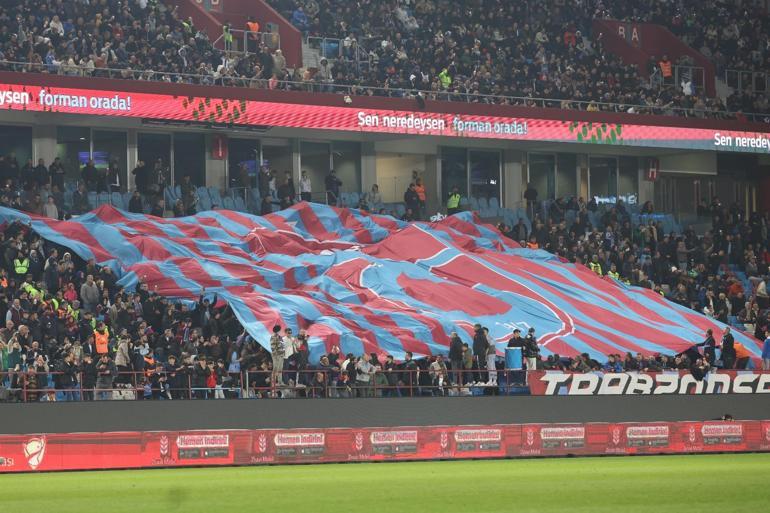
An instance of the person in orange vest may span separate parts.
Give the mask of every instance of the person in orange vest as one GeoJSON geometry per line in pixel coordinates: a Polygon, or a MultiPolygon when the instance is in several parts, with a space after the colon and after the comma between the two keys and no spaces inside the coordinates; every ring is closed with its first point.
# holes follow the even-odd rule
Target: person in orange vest
{"type": "Polygon", "coordinates": [[[668,84],[673,82],[673,73],[672,64],[667,55],[664,55],[658,64],[661,72],[661,74],[664,84],[668,84]]]}
{"type": "Polygon", "coordinates": [[[96,349],[96,353],[99,355],[108,354],[109,350],[109,330],[103,321],[100,321],[94,331],[94,338],[96,349]]]}
{"type": "Polygon", "coordinates": [[[532,249],[539,249],[539,245],[535,236],[533,234],[530,238],[530,240],[527,244],[527,248],[532,249]]]}
{"type": "Polygon", "coordinates": [[[246,29],[249,33],[247,39],[247,52],[252,52],[256,53],[259,48],[259,36],[260,24],[255,20],[253,16],[249,16],[246,25],[246,29]]]}
{"type": "Polygon", "coordinates": [[[752,353],[739,342],[735,342],[734,346],[736,361],[734,368],[739,370],[746,369],[751,358],[752,353]]]}

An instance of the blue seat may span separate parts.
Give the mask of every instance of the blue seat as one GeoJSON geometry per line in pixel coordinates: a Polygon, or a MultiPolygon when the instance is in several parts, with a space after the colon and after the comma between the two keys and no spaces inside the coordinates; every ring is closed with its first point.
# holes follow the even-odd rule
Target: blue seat
{"type": "Polygon", "coordinates": [[[209,195],[211,200],[212,206],[216,204],[221,207],[224,204],[220,192],[219,188],[213,186],[208,188],[209,195]]]}
{"type": "Polygon", "coordinates": [[[92,208],[96,208],[98,205],[98,197],[96,192],[90,191],[92,192],[88,192],[88,201],[90,205],[92,208]]]}
{"type": "Polygon", "coordinates": [[[111,203],[111,198],[109,193],[106,192],[102,192],[98,194],[98,205],[106,205],[111,203]]]}
{"type": "Polygon", "coordinates": [[[202,211],[211,210],[212,208],[211,200],[208,194],[203,195],[199,195],[198,200],[197,207],[198,211],[202,211]]]}
{"type": "Polygon", "coordinates": [[[478,201],[479,210],[485,210],[489,208],[488,198],[484,197],[480,197],[479,196],[478,201]]]}
{"type": "Polygon", "coordinates": [[[237,210],[241,212],[245,212],[247,211],[245,203],[243,197],[239,195],[236,195],[234,199],[235,210],[237,210]]]}
{"type": "Polygon", "coordinates": [[[222,205],[224,209],[231,210],[236,210],[235,203],[232,197],[226,195],[223,199],[222,205]]]}
{"type": "Polygon", "coordinates": [[[339,202],[343,204],[348,205],[350,204],[350,198],[348,193],[346,192],[340,192],[339,197],[339,202]]]}
{"type": "Polygon", "coordinates": [[[469,201],[467,197],[462,196],[460,200],[460,206],[466,207],[469,205],[469,201]]]}
{"type": "Polygon", "coordinates": [[[205,187],[197,187],[196,192],[197,196],[200,198],[204,196],[210,199],[209,192],[207,188],[205,187]]]}
{"type": "Polygon", "coordinates": [[[65,190],[63,194],[64,200],[64,206],[65,210],[71,210],[73,202],[73,191],[71,190],[65,190]]]}
{"type": "Polygon", "coordinates": [[[174,192],[175,199],[181,199],[182,196],[181,191],[181,186],[179,185],[175,185],[173,189],[173,194],[174,192]]]}
{"type": "Polygon", "coordinates": [[[113,192],[111,195],[111,202],[112,206],[119,209],[124,210],[126,209],[126,206],[124,202],[123,197],[119,192],[113,192]]]}
{"type": "Polygon", "coordinates": [[[164,199],[166,203],[167,206],[171,206],[176,202],[176,198],[174,196],[173,191],[170,186],[169,188],[168,186],[164,188],[164,199]]]}
{"type": "Polygon", "coordinates": [[[401,217],[405,214],[406,210],[405,204],[401,203],[396,203],[395,208],[396,216],[400,218],[401,217]]]}
{"type": "Polygon", "coordinates": [[[360,196],[358,192],[353,192],[349,193],[349,199],[348,206],[353,207],[357,206],[359,202],[360,198],[360,196]]]}
{"type": "Polygon", "coordinates": [[[479,206],[479,202],[477,198],[472,196],[469,199],[469,203],[470,209],[474,211],[478,211],[480,207],[479,206]]]}
{"type": "Polygon", "coordinates": [[[498,198],[494,197],[490,198],[489,199],[489,206],[490,210],[494,212],[494,216],[499,216],[500,214],[500,204],[498,198]]]}

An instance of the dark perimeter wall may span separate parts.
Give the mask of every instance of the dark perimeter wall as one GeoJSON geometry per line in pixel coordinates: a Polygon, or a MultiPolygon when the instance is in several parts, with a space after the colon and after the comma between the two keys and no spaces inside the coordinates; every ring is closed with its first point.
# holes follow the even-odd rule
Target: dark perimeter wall
{"type": "Polygon", "coordinates": [[[216,429],[246,429],[372,427],[590,422],[710,421],[728,413],[738,420],[770,420],[770,395],[729,395],[568,397],[479,397],[376,399],[213,400],[203,401],[127,401],[60,403],[0,404],[0,434],[9,434],[216,429]]]}

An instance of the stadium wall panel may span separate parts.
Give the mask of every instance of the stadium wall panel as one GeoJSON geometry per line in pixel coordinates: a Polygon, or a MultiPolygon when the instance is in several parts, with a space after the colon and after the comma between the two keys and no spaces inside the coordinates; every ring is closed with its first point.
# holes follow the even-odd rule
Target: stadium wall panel
{"type": "Polygon", "coordinates": [[[468,397],[337,399],[155,401],[62,402],[51,403],[0,404],[0,434],[59,433],[137,431],[169,431],[231,429],[346,428],[408,426],[522,424],[532,423],[645,422],[708,421],[729,414],[739,420],[763,420],[768,418],[768,394],[718,394],[712,395],[657,396],[528,396],[512,397],[498,396],[468,397]]]}
{"type": "Polygon", "coordinates": [[[770,421],[699,422],[529,424],[450,426],[419,426],[415,427],[252,430],[111,432],[58,434],[0,435],[0,472],[17,472],[169,467],[376,461],[532,457],[576,455],[611,455],[770,451],[770,421]]]}

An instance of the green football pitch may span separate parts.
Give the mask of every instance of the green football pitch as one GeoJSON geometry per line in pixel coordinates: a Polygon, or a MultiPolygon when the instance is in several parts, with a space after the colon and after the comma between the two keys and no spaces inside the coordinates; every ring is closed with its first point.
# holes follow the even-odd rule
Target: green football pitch
{"type": "Polygon", "coordinates": [[[398,512],[444,513],[459,512],[592,512],[626,513],[631,512],[758,512],[770,509],[770,454],[666,456],[395,463],[384,463],[259,467],[168,469],[125,471],[0,475],[3,511],[89,512],[183,512],[187,513],[228,511],[247,512],[398,512]]]}

